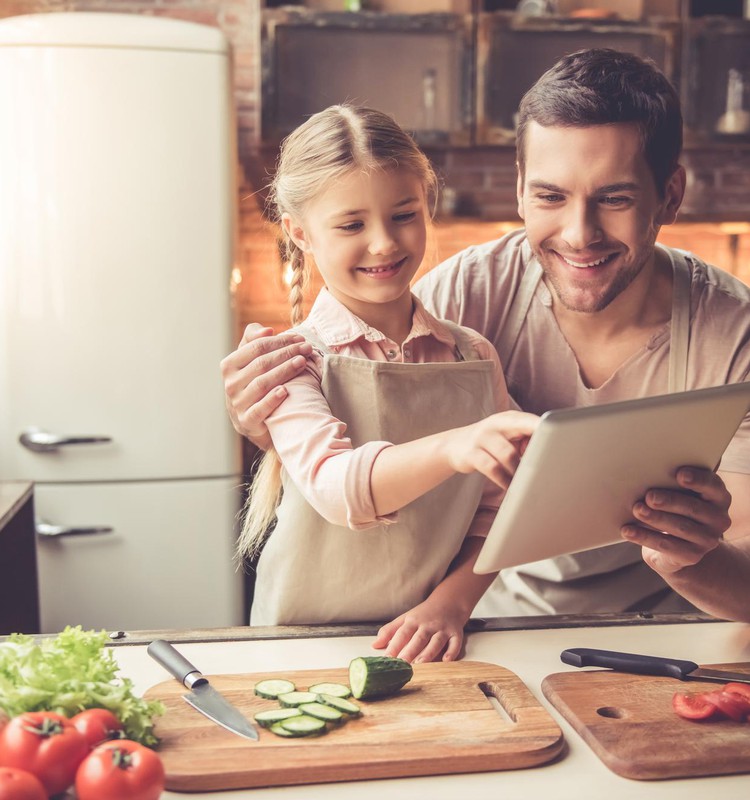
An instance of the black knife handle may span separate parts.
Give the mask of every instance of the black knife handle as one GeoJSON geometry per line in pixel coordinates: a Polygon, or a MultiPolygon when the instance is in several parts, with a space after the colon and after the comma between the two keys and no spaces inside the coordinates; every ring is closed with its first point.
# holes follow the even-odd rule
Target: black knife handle
{"type": "Polygon", "coordinates": [[[575,648],[566,650],[561,653],[561,659],[564,663],[577,667],[594,666],[632,673],[662,676],[686,680],[691,672],[699,668],[697,664],[690,661],[586,648],[575,648]]]}
{"type": "Polygon", "coordinates": [[[147,648],[147,653],[158,663],[188,688],[191,689],[195,686],[207,683],[207,679],[203,677],[199,670],[193,665],[167,641],[158,639],[151,642],[147,648]]]}

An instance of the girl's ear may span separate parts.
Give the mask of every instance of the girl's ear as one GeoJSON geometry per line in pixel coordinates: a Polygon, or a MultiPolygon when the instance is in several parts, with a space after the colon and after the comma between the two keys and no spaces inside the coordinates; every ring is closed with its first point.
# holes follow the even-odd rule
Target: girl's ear
{"type": "Polygon", "coordinates": [[[287,213],[282,213],[281,222],[284,230],[289,237],[302,252],[309,252],[310,246],[307,240],[305,232],[301,225],[297,222],[287,213]]]}

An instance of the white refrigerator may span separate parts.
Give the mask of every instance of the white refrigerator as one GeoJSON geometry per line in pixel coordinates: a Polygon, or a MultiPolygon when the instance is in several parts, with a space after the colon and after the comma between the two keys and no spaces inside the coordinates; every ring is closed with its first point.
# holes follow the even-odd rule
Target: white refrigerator
{"type": "Polygon", "coordinates": [[[232,560],[241,477],[239,444],[226,415],[218,362],[232,347],[232,319],[229,290],[235,237],[236,165],[230,59],[227,41],[217,29],[185,22],[135,15],[99,13],[53,13],[13,17],[0,21],[0,478],[34,481],[42,632],[56,632],[67,624],[116,630],[227,626],[243,623],[243,581],[232,560]]]}

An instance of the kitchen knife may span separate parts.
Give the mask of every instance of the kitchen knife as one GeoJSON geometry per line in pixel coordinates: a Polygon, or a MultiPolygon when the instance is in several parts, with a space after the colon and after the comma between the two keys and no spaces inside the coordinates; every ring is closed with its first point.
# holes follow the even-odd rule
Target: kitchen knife
{"type": "Polygon", "coordinates": [[[168,642],[158,639],[151,642],[147,649],[148,654],[171,674],[192,691],[182,697],[186,702],[217,724],[238,735],[253,740],[258,740],[258,732],[254,725],[216,690],[212,687],[204,676],[168,642]]]}
{"type": "Polygon", "coordinates": [[[702,668],[697,664],[691,661],[586,648],[565,649],[561,654],[561,659],[564,663],[577,667],[591,666],[609,668],[615,671],[669,677],[681,680],[694,680],[726,683],[733,682],[750,683],[750,674],[702,668]]]}

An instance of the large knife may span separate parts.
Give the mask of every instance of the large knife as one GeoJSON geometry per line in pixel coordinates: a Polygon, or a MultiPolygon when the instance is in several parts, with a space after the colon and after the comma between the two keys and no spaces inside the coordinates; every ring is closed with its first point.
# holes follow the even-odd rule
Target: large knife
{"type": "Polygon", "coordinates": [[[681,680],[694,680],[726,683],[731,682],[750,683],[750,674],[702,668],[697,664],[691,661],[586,648],[565,649],[561,654],[561,659],[564,663],[577,667],[595,666],[630,673],[653,675],[674,678],[681,680]]]}
{"type": "Polygon", "coordinates": [[[232,705],[216,690],[212,687],[204,676],[168,642],[158,639],[151,642],[147,649],[149,655],[190,690],[189,694],[183,695],[183,699],[198,711],[216,723],[228,730],[247,739],[258,740],[258,733],[256,728],[239,710],[232,705]]]}

